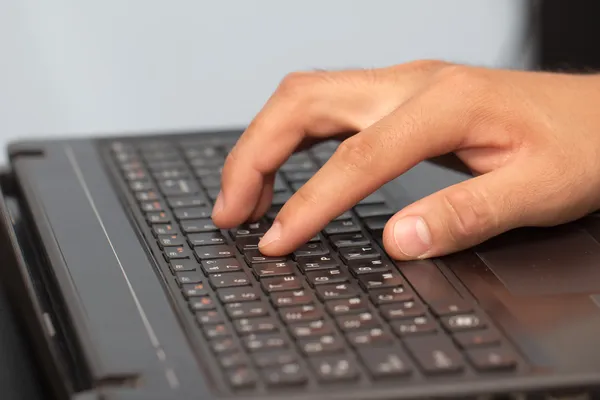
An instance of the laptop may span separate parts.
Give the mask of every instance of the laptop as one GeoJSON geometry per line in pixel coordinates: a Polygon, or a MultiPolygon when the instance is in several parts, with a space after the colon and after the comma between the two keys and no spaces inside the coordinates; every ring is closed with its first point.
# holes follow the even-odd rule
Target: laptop
{"type": "Polygon", "coordinates": [[[278,172],[272,206],[260,221],[221,231],[210,220],[212,204],[220,188],[220,172],[226,156],[241,133],[240,129],[203,132],[179,132],[19,141],[8,146],[9,166],[2,175],[1,234],[2,279],[20,313],[48,385],[48,397],[83,400],[200,399],[285,399],[595,398],[600,387],[600,217],[593,215],[554,228],[514,230],[468,250],[431,260],[396,262],[382,248],[382,227],[393,213],[420,198],[470,176],[436,163],[424,162],[367,197],[328,224],[323,231],[285,257],[264,257],[256,245],[283,204],[334,152],[338,143],[328,141],[292,156],[278,172]]]}

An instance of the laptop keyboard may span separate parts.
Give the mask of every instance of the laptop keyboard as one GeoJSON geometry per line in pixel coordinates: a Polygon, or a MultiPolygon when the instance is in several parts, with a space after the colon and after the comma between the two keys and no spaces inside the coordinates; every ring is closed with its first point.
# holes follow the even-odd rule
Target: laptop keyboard
{"type": "Polygon", "coordinates": [[[444,280],[449,290],[442,296],[432,296],[418,290],[428,284],[412,278],[421,271],[443,279],[433,262],[394,263],[383,250],[381,241],[384,225],[395,211],[381,192],[376,192],[331,222],[319,234],[287,256],[269,258],[258,251],[257,244],[282,206],[335,151],[336,144],[328,142],[293,156],[283,165],[276,177],[272,206],[263,219],[228,230],[219,230],[210,219],[212,205],[220,189],[220,172],[227,153],[234,144],[230,141],[184,140],[180,142],[134,139],[112,142],[109,147],[133,204],[139,208],[140,223],[164,259],[166,272],[183,304],[202,334],[198,339],[208,346],[231,390],[271,390],[336,384],[370,384],[383,381],[399,386],[413,379],[472,378],[478,374],[515,373],[521,362],[507,341],[474,303],[462,297],[444,280]]]}

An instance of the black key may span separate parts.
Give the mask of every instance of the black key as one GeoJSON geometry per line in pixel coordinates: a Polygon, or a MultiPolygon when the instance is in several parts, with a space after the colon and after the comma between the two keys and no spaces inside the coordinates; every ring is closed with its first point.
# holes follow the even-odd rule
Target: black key
{"type": "Polygon", "coordinates": [[[443,325],[447,330],[456,332],[459,331],[472,330],[484,328],[486,327],[486,323],[478,316],[474,314],[460,314],[458,315],[449,316],[441,319],[443,325]]]}
{"type": "Polygon", "coordinates": [[[271,297],[271,300],[275,307],[282,307],[297,306],[309,304],[313,303],[312,297],[305,290],[301,289],[299,290],[289,291],[285,292],[273,293],[271,297]]]}
{"type": "Polygon", "coordinates": [[[169,235],[178,232],[176,227],[170,224],[155,224],[157,225],[152,225],[152,231],[154,235],[154,236],[158,237],[160,235],[169,235]]]}
{"type": "Polygon", "coordinates": [[[496,332],[490,329],[478,331],[472,331],[458,332],[453,335],[454,340],[463,348],[481,347],[485,347],[500,344],[501,340],[500,335],[496,332]]]}
{"type": "Polygon", "coordinates": [[[162,201],[156,200],[157,201],[143,202],[142,202],[140,206],[143,211],[146,212],[156,212],[165,211],[166,207],[162,201]]]}
{"type": "Polygon", "coordinates": [[[215,288],[220,288],[242,286],[246,286],[250,285],[250,280],[247,275],[243,272],[229,272],[231,273],[217,274],[212,274],[209,278],[211,285],[215,288]]]}
{"type": "Polygon", "coordinates": [[[224,306],[230,318],[235,319],[257,317],[268,315],[268,308],[262,302],[258,301],[251,302],[229,303],[224,306]]]}
{"type": "Polygon", "coordinates": [[[128,171],[125,175],[126,179],[130,181],[146,181],[148,177],[146,172],[142,169],[135,169],[128,171]]]}
{"type": "Polygon", "coordinates": [[[299,172],[301,171],[306,172],[310,172],[314,174],[316,171],[316,165],[309,159],[302,161],[298,161],[290,160],[281,166],[280,170],[285,173],[294,172],[299,172]]]}
{"type": "Polygon", "coordinates": [[[298,265],[302,273],[306,273],[310,271],[314,271],[334,268],[340,265],[330,256],[321,256],[319,257],[308,257],[298,260],[298,265]]]}
{"type": "Polygon", "coordinates": [[[244,254],[246,259],[250,264],[261,263],[269,263],[284,262],[289,258],[285,256],[266,256],[262,254],[259,250],[247,250],[244,254]]]}
{"type": "Polygon", "coordinates": [[[445,316],[459,314],[463,314],[471,312],[474,308],[468,302],[462,299],[456,299],[449,301],[435,301],[428,303],[433,312],[438,316],[445,316]]]}
{"type": "Polygon", "coordinates": [[[275,387],[284,386],[301,385],[307,383],[307,376],[300,364],[296,362],[292,362],[277,366],[265,368],[262,372],[265,382],[268,386],[275,387]]]}
{"type": "Polygon", "coordinates": [[[331,353],[335,353],[343,351],[344,347],[343,340],[336,335],[324,335],[322,336],[313,338],[305,339],[298,341],[298,345],[304,354],[310,356],[317,356],[326,354],[331,353]]]}
{"type": "Polygon", "coordinates": [[[462,371],[464,368],[464,362],[462,356],[452,342],[444,336],[438,335],[430,335],[426,336],[405,338],[404,342],[411,353],[417,360],[419,365],[426,374],[455,373],[462,371]]]}
{"type": "Polygon", "coordinates": [[[219,358],[219,362],[222,368],[226,369],[230,369],[236,367],[242,366],[246,364],[246,360],[244,356],[244,353],[240,352],[236,352],[236,353],[225,355],[219,358]]]}
{"type": "Polygon", "coordinates": [[[258,222],[243,224],[234,229],[230,231],[233,238],[236,239],[244,237],[255,236],[261,236],[265,234],[269,228],[268,224],[264,222],[258,221],[258,222]]]}
{"type": "Polygon", "coordinates": [[[209,310],[207,311],[201,311],[196,313],[196,318],[198,322],[202,325],[209,324],[213,324],[222,323],[224,320],[222,316],[218,311],[213,310],[209,310]]]}
{"type": "Polygon", "coordinates": [[[392,321],[390,324],[397,335],[402,336],[406,336],[421,335],[426,334],[433,333],[437,331],[437,327],[435,323],[429,318],[425,316],[420,316],[413,318],[409,319],[392,321]]]}
{"type": "Polygon", "coordinates": [[[361,263],[366,261],[377,260],[381,258],[381,255],[378,250],[370,246],[366,246],[364,247],[359,247],[345,248],[340,250],[340,254],[343,260],[350,265],[351,264],[361,263]]]}
{"type": "Polygon", "coordinates": [[[346,337],[351,344],[356,347],[363,346],[376,346],[389,345],[393,344],[393,336],[386,332],[380,328],[374,328],[364,331],[350,332],[346,333],[346,337]]]}
{"type": "Polygon", "coordinates": [[[308,243],[320,242],[322,239],[320,234],[316,234],[316,235],[312,237],[312,238],[308,240],[308,243]]]}
{"type": "Polygon", "coordinates": [[[189,178],[190,174],[189,169],[181,167],[177,167],[175,168],[169,168],[157,170],[153,172],[155,179],[159,180],[178,179],[189,178]]]}
{"type": "Polygon", "coordinates": [[[180,156],[177,152],[173,151],[154,151],[148,152],[143,153],[143,158],[148,162],[157,162],[170,161],[174,161],[178,160],[180,156]]]}
{"type": "Polygon", "coordinates": [[[139,191],[135,193],[135,194],[138,201],[151,201],[158,200],[159,196],[155,189],[151,189],[153,190],[139,191]]]}
{"type": "Polygon", "coordinates": [[[207,166],[194,168],[194,172],[196,176],[201,178],[202,177],[208,176],[216,174],[221,174],[222,170],[222,167],[217,166],[219,165],[216,165],[212,166],[207,166]]]}
{"type": "Polygon", "coordinates": [[[189,303],[190,308],[194,311],[200,311],[213,309],[215,308],[215,304],[211,297],[207,296],[204,296],[200,297],[194,297],[190,298],[189,303]]]}
{"type": "Polygon", "coordinates": [[[227,326],[226,325],[221,323],[222,324],[209,325],[205,325],[203,328],[204,334],[210,339],[220,338],[230,336],[230,332],[227,326]]]}
{"type": "Polygon", "coordinates": [[[187,146],[184,142],[183,146],[185,147],[184,154],[189,158],[213,159],[218,158],[216,159],[222,160],[224,156],[223,152],[217,148],[204,144],[200,144],[190,145],[188,142],[187,146]]]}
{"type": "Polygon", "coordinates": [[[324,232],[329,236],[333,235],[353,233],[361,231],[359,226],[355,222],[351,220],[344,220],[340,221],[334,221],[330,223],[325,227],[324,232]]]}
{"type": "Polygon", "coordinates": [[[228,380],[232,387],[236,389],[245,389],[254,387],[256,385],[257,379],[256,373],[251,369],[245,366],[241,366],[233,369],[227,372],[227,376],[228,380]]]}
{"type": "Polygon", "coordinates": [[[280,210],[281,210],[282,206],[273,206],[267,211],[266,215],[265,215],[268,220],[273,221],[276,217],[280,210]]]}
{"type": "Polygon", "coordinates": [[[181,290],[187,299],[194,297],[198,297],[205,296],[209,294],[205,285],[202,281],[198,283],[190,284],[183,284],[181,290]]]}
{"type": "Polygon", "coordinates": [[[221,354],[232,353],[238,351],[238,348],[234,342],[232,338],[228,337],[214,340],[209,343],[214,353],[221,354]]]}
{"type": "Polygon", "coordinates": [[[313,174],[315,173],[308,171],[291,171],[289,172],[285,172],[284,175],[287,180],[293,183],[294,182],[305,182],[312,178],[313,174]]]}
{"type": "Polygon", "coordinates": [[[286,276],[261,279],[261,285],[265,291],[269,293],[273,292],[293,290],[297,290],[302,288],[301,278],[297,276],[293,275],[286,276]]]}
{"type": "Polygon", "coordinates": [[[274,193],[271,204],[275,206],[279,205],[283,205],[291,198],[292,194],[291,192],[277,192],[279,193],[274,193]]]}
{"type": "Polygon", "coordinates": [[[262,238],[262,236],[250,236],[246,237],[241,237],[237,239],[236,240],[236,245],[238,249],[242,252],[246,252],[248,250],[258,250],[258,244],[259,242],[262,238]]]}
{"type": "Polygon", "coordinates": [[[318,297],[323,301],[333,300],[340,299],[356,297],[358,295],[358,291],[348,283],[337,283],[339,284],[319,285],[316,286],[316,292],[318,297]]]}
{"type": "Polygon", "coordinates": [[[204,260],[201,264],[203,269],[206,274],[221,273],[237,271],[241,270],[241,266],[238,260],[234,258],[221,258],[223,259],[204,260]]]}
{"type": "Polygon", "coordinates": [[[317,271],[307,272],[306,277],[309,283],[313,286],[327,284],[342,283],[348,281],[348,275],[339,268],[335,268],[331,269],[317,271]]]}
{"type": "Polygon", "coordinates": [[[385,226],[387,223],[389,219],[389,217],[384,216],[381,216],[377,217],[372,217],[366,218],[362,221],[364,222],[367,229],[371,232],[379,232],[383,231],[385,226]]]}
{"type": "Polygon", "coordinates": [[[175,217],[179,220],[202,219],[210,218],[212,213],[212,209],[208,207],[183,207],[174,209],[174,213],[175,217]]]}
{"type": "Polygon", "coordinates": [[[147,164],[149,169],[153,172],[157,171],[161,171],[166,169],[181,168],[185,168],[186,166],[184,161],[182,160],[178,160],[174,161],[165,161],[151,162],[147,164]]]}
{"type": "Polygon", "coordinates": [[[300,190],[300,188],[307,182],[303,181],[298,181],[294,182],[291,182],[290,184],[292,191],[296,192],[296,191],[300,190]]]}
{"type": "Polygon", "coordinates": [[[352,219],[352,215],[350,211],[347,211],[334,218],[333,221],[338,221],[352,219]]]}
{"type": "Polygon", "coordinates": [[[294,257],[298,260],[303,257],[322,256],[329,254],[329,250],[325,247],[323,243],[317,242],[312,243],[307,243],[303,245],[296,249],[294,253],[294,257]]]}
{"type": "Polygon", "coordinates": [[[354,210],[360,218],[364,218],[381,216],[390,217],[395,213],[391,208],[384,204],[364,204],[362,205],[357,205],[354,210]]]}
{"type": "Polygon", "coordinates": [[[267,277],[272,277],[279,276],[290,275],[294,274],[295,268],[295,263],[288,261],[287,262],[271,263],[257,264],[253,265],[253,271],[256,277],[260,279],[267,277]]]}
{"type": "Polygon", "coordinates": [[[181,236],[177,234],[173,234],[169,235],[158,235],[157,240],[158,238],[159,245],[163,248],[167,246],[183,246],[184,244],[184,238],[181,236]]]}
{"type": "Polygon", "coordinates": [[[355,234],[350,234],[334,235],[329,238],[333,246],[337,250],[349,247],[366,246],[370,246],[370,240],[366,238],[360,233],[353,233],[355,234]]]}
{"type": "Polygon", "coordinates": [[[398,286],[398,287],[373,290],[370,292],[370,296],[374,304],[378,305],[399,302],[404,302],[413,299],[413,294],[409,292],[402,286],[398,286]]]}
{"type": "Polygon", "coordinates": [[[383,305],[379,309],[385,319],[389,320],[410,318],[425,315],[426,309],[422,304],[418,303],[413,300],[408,301],[395,303],[383,305]]]}
{"type": "Polygon", "coordinates": [[[209,188],[220,188],[221,186],[221,178],[220,176],[210,175],[206,175],[208,176],[203,176],[201,179],[201,183],[204,187],[209,188]]]}
{"type": "Polygon", "coordinates": [[[274,181],[273,189],[274,193],[280,192],[284,192],[288,190],[287,186],[279,174],[277,174],[274,181]]]}
{"type": "Polygon", "coordinates": [[[293,323],[311,321],[317,320],[323,318],[324,316],[321,310],[314,305],[310,304],[297,307],[284,308],[279,311],[281,318],[287,323],[293,323]]]}
{"type": "Polygon", "coordinates": [[[147,191],[152,190],[154,189],[154,185],[151,181],[145,180],[138,180],[136,181],[130,181],[129,185],[131,189],[135,192],[147,191]]]}
{"type": "Polygon", "coordinates": [[[380,324],[372,313],[367,311],[358,314],[354,314],[335,317],[338,324],[343,331],[363,330],[380,327],[380,324]]]}
{"type": "Polygon", "coordinates": [[[287,347],[287,342],[284,336],[278,333],[268,333],[264,334],[253,334],[243,337],[244,344],[248,350],[254,352],[268,350],[281,349],[287,347]]]}
{"type": "Polygon", "coordinates": [[[187,236],[188,242],[191,247],[199,246],[216,245],[225,244],[226,241],[223,235],[219,232],[209,232],[203,233],[190,234],[187,236]]]}
{"type": "Polygon", "coordinates": [[[326,308],[330,314],[335,315],[333,316],[363,312],[368,310],[367,301],[359,297],[353,297],[349,298],[336,300],[327,301],[325,304],[326,308]]]}
{"type": "Polygon", "coordinates": [[[322,320],[315,320],[313,321],[305,322],[291,325],[289,329],[291,333],[296,339],[300,339],[305,338],[316,336],[329,335],[334,333],[334,329],[332,324],[330,322],[322,320]]]}
{"type": "Polygon", "coordinates": [[[183,220],[180,224],[182,230],[186,233],[194,233],[209,232],[220,231],[213,223],[211,219],[207,218],[205,219],[183,220]]]}
{"type": "Polygon", "coordinates": [[[359,356],[363,361],[370,375],[375,379],[390,378],[394,378],[406,376],[412,373],[408,356],[398,347],[365,347],[358,349],[359,356]]]}
{"type": "Polygon", "coordinates": [[[168,180],[159,181],[159,187],[162,193],[166,196],[183,196],[196,194],[200,192],[199,186],[194,180],[186,179],[166,179],[168,180]]]}
{"type": "Polygon", "coordinates": [[[231,247],[227,245],[216,245],[212,246],[203,246],[194,248],[195,256],[200,260],[206,260],[220,258],[230,258],[235,257],[235,250],[231,247]]]}
{"type": "Polygon", "coordinates": [[[163,211],[161,212],[151,212],[146,214],[146,218],[149,224],[167,224],[171,222],[171,215],[167,212],[163,211]]]}
{"type": "Polygon", "coordinates": [[[358,277],[359,283],[363,289],[369,291],[373,289],[377,289],[384,288],[402,286],[403,280],[399,274],[395,272],[383,272],[381,273],[375,273],[362,275],[358,277]]]}
{"type": "Polygon", "coordinates": [[[187,271],[196,271],[198,267],[198,263],[194,260],[188,259],[182,259],[178,260],[174,260],[170,261],[170,268],[174,273],[176,272],[187,271]]]}
{"type": "Polygon", "coordinates": [[[358,203],[359,205],[372,204],[378,204],[385,203],[386,201],[382,194],[379,192],[375,192],[363,199],[358,203]]]}
{"type": "Polygon", "coordinates": [[[355,361],[346,355],[336,355],[332,356],[315,358],[310,358],[310,363],[316,374],[318,380],[322,382],[327,382],[350,381],[358,379],[358,372],[354,365],[355,361]]]}
{"type": "Polygon", "coordinates": [[[166,198],[170,206],[175,209],[178,208],[184,208],[198,206],[204,206],[208,204],[206,200],[203,196],[191,196],[187,197],[174,197],[166,198]]]}
{"type": "Polygon", "coordinates": [[[218,296],[221,302],[225,303],[229,303],[251,301],[258,300],[260,296],[259,292],[255,288],[248,286],[241,286],[243,287],[224,288],[217,291],[218,296]]]}
{"type": "Polygon", "coordinates": [[[177,272],[176,275],[176,281],[180,287],[184,284],[193,283],[199,283],[203,281],[203,277],[200,272],[177,272]]]}
{"type": "Polygon", "coordinates": [[[252,355],[255,363],[260,368],[278,365],[287,364],[296,361],[297,357],[293,352],[286,350],[280,351],[273,351],[262,353],[256,353],[252,355]]]}
{"type": "Polygon", "coordinates": [[[191,253],[189,249],[185,246],[179,246],[175,247],[165,247],[164,250],[164,254],[167,261],[170,261],[174,259],[186,259],[191,257],[191,253]]]}
{"type": "Polygon", "coordinates": [[[261,333],[276,331],[278,329],[276,324],[273,319],[269,318],[246,318],[242,319],[234,320],[234,325],[237,332],[241,335],[261,333]]]}
{"type": "Polygon", "coordinates": [[[513,369],[516,367],[517,363],[516,359],[513,353],[507,349],[503,348],[481,348],[479,349],[473,349],[467,350],[467,356],[476,369],[480,371],[487,371],[500,370],[513,369]]]}
{"type": "Polygon", "coordinates": [[[373,260],[361,262],[356,262],[348,267],[349,271],[356,277],[366,274],[386,272],[392,270],[392,265],[385,260],[377,259],[378,260],[373,260]]]}

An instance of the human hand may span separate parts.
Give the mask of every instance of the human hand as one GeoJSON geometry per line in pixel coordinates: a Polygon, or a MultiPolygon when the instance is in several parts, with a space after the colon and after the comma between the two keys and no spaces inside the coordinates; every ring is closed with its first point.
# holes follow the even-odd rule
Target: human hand
{"type": "Polygon", "coordinates": [[[251,123],[227,158],[222,174],[222,192],[213,212],[213,220],[219,227],[228,228],[263,215],[270,206],[274,173],[297,148],[334,136],[348,137],[331,158],[282,208],[269,232],[262,239],[259,250],[266,255],[287,254],[306,241],[333,219],[384,184],[426,159],[453,152],[474,174],[473,178],[442,190],[405,207],[390,219],[385,227],[383,241],[386,251],[395,259],[425,258],[447,254],[475,245],[505,231],[522,226],[550,226],[574,220],[600,207],[600,76],[497,70],[457,65],[436,61],[418,61],[375,70],[294,73],[286,77],[262,110],[251,123]]]}

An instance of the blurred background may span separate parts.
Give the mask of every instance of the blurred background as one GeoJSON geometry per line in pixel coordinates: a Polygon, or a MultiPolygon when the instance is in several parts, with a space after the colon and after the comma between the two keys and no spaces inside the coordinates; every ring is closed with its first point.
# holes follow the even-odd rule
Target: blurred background
{"type": "Polygon", "coordinates": [[[158,130],[239,126],[247,124],[264,103],[285,74],[291,71],[319,68],[331,69],[385,66],[421,58],[432,58],[479,65],[510,68],[535,68],[539,46],[532,12],[533,2],[525,0],[327,0],[284,1],[280,0],[112,0],[92,1],[70,0],[1,0],[0,8],[0,147],[12,139],[56,135],[115,134],[158,130]]]}

